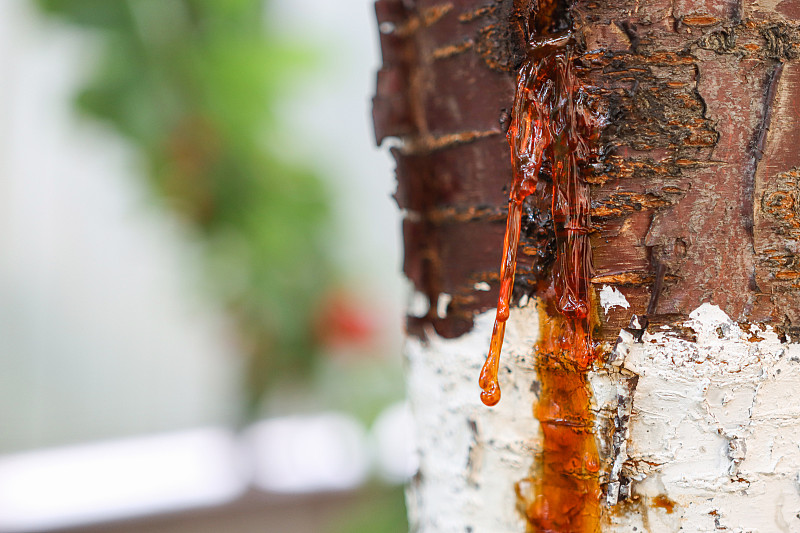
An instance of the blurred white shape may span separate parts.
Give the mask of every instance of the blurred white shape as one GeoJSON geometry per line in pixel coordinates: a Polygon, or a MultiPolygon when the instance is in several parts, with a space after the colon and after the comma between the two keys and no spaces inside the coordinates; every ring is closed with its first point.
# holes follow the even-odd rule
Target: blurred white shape
{"type": "Polygon", "coordinates": [[[266,420],[256,423],[247,430],[245,437],[253,462],[254,486],[264,490],[295,493],[328,490],[343,490],[359,487],[367,479],[370,463],[364,427],[353,417],[337,413],[317,414],[319,415],[285,417],[266,420]]]}
{"type": "Polygon", "coordinates": [[[419,466],[419,461],[417,453],[413,421],[408,404],[403,402],[392,405],[384,410],[374,423],[371,432],[378,472],[381,477],[390,483],[401,483],[406,481],[415,474],[419,466]]]}
{"type": "Polygon", "coordinates": [[[0,532],[35,531],[222,503],[232,500],[245,491],[246,483],[238,457],[239,448],[233,434],[226,430],[209,428],[184,432],[31,452],[0,457],[0,532]]]}

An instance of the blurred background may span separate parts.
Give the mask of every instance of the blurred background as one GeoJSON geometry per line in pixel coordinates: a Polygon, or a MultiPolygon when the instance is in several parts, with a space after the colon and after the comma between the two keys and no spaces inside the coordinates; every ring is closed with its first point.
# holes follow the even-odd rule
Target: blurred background
{"type": "Polygon", "coordinates": [[[369,107],[380,54],[371,0],[328,2],[320,0],[0,0],[0,367],[0,533],[45,531],[142,532],[406,532],[402,484],[416,469],[403,391],[400,349],[404,284],[400,275],[400,229],[390,156],[374,147],[369,107]]]}

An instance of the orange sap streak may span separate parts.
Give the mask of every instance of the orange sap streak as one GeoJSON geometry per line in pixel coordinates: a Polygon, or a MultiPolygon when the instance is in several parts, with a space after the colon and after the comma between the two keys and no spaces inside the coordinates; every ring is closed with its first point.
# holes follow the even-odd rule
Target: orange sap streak
{"type": "Polygon", "coordinates": [[[498,376],[499,362],[514,280],[523,202],[536,188],[541,171],[548,177],[547,188],[552,197],[551,212],[555,234],[556,256],[552,271],[552,290],[543,295],[544,305],[554,313],[541,317],[541,333],[537,346],[540,393],[534,412],[542,431],[542,447],[533,476],[516,484],[520,505],[532,531],[556,533],[594,533],[599,529],[601,491],[599,481],[600,462],[594,435],[594,423],[587,374],[594,360],[591,336],[590,305],[591,251],[589,233],[591,228],[589,187],[583,175],[598,137],[598,122],[585,105],[586,95],[576,77],[573,57],[569,46],[548,45],[531,54],[519,74],[511,124],[508,133],[514,171],[501,267],[497,313],[488,356],[480,375],[481,399],[487,406],[495,405],[500,399],[498,376]]]}

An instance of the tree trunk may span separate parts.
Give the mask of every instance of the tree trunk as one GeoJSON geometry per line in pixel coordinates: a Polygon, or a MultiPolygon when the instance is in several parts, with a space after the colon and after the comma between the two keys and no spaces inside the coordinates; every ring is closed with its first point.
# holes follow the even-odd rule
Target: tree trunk
{"type": "Polygon", "coordinates": [[[415,532],[617,531],[800,531],[800,403],[792,397],[800,380],[800,224],[800,112],[800,3],[790,0],[576,2],[572,5],[552,0],[380,0],[376,3],[384,61],[373,106],[377,140],[397,136],[397,201],[404,212],[405,272],[418,292],[408,317],[408,390],[418,429],[421,469],[409,488],[409,511],[415,532]],[[505,131],[511,123],[511,147],[521,118],[514,99],[518,73],[536,57],[564,55],[577,75],[576,102],[603,125],[576,183],[588,191],[591,209],[590,239],[592,266],[587,299],[593,310],[585,319],[594,363],[581,366],[546,338],[565,334],[573,320],[558,301],[568,223],[560,213],[557,164],[545,165],[535,191],[524,201],[514,290],[499,372],[502,401],[488,408],[479,401],[478,375],[489,344],[500,284],[499,273],[512,177],[520,172],[520,157],[511,158],[505,131]],[[552,430],[590,433],[592,444],[565,444],[552,430]],[[568,52],[542,44],[544,37],[568,32],[568,52]],[[552,381],[551,359],[570,380],[552,381]],[[559,423],[541,415],[546,409],[566,414],[559,423]]]}

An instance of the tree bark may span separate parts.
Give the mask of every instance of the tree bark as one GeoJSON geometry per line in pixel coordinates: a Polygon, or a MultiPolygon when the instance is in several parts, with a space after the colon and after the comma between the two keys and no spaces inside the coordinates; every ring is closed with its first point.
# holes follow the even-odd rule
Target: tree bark
{"type": "MultiPolygon", "coordinates": [[[[591,185],[594,333],[599,358],[587,377],[599,453],[603,531],[800,531],[800,403],[791,398],[800,376],[800,272],[800,129],[795,125],[800,94],[800,4],[791,0],[598,2],[578,0],[569,9],[581,77],[606,120],[599,144],[600,159],[587,179],[591,185]]],[[[398,205],[404,210],[405,272],[418,291],[421,308],[410,310],[408,322],[409,395],[418,424],[422,468],[409,489],[410,514],[415,531],[509,531],[542,530],[526,516],[522,480],[534,475],[543,444],[533,410],[543,383],[537,374],[539,324],[550,314],[543,289],[554,263],[553,226],[547,202],[535,197],[526,203],[511,316],[508,323],[500,379],[505,394],[499,405],[490,409],[479,403],[477,379],[491,333],[512,164],[504,132],[513,103],[516,73],[525,60],[535,17],[556,2],[513,0],[381,0],[376,3],[384,59],[373,109],[377,140],[397,136],[398,205]]]]}

